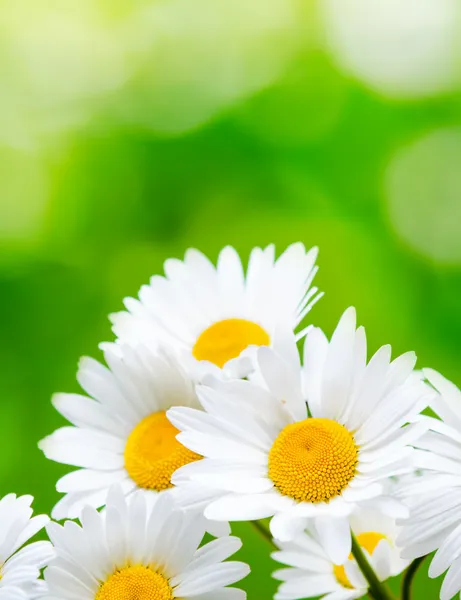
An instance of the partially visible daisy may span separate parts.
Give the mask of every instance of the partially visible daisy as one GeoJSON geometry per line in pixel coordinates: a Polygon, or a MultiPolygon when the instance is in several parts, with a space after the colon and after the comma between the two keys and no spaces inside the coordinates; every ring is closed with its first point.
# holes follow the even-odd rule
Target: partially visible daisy
{"type": "Polygon", "coordinates": [[[366,365],[366,342],[363,328],[356,329],[355,311],[349,308],[342,317],[330,342],[319,329],[314,329],[307,336],[304,351],[304,365],[301,369],[294,339],[277,344],[279,354],[268,348],[258,349],[258,364],[264,386],[248,381],[216,381],[216,387],[198,386],[198,394],[205,412],[190,408],[175,408],[168,411],[168,417],[179,430],[178,440],[192,451],[205,456],[204,460],[181,467],[172,478],[177,485],[178,501],[185,505],[203,506],[208,518],[219,520],[248,520],[274,516],[271,522],[271,530],[275,538],[284,541],[292,539],[312,517],[323,544],[335,564],[342,564],[351,551],[350,529],[347,518],[359,504],[378,496],[382,510],[394,516],[405,515],[404,506],[384,493],[380,480],[409,470],[410,444],[422,433],[425,424],[409,424],[427,404],[431,391],[413,372],[415,357],[413,353],[405,354],[390,363],[390,346],[382,347],[366,365]],[[212,486],[222,497],[200,502],[200,486],[212,486]],[[310,417],[304,398],[308,399],[310,417]]]}
{"type": "Polygon", "coordinates": [[[39,580],[41,570],[54,555],[52,546],[49,542],[43,541],[35,542],[23,547],[25,543],[42,529],[50,519],[44,515],[32,517],[33,512],[31,505],[33,496],[24,496],[18,497],[14,494],[9,494],[0,500],[0,600],[30,600],[40,597],[45,590],[44,582],[39,580]]]}
{"type": "Polygon", "coordinates": [[[58,558],[45,570],[45,579],[49,589],[43,600],[171,600],[175,598],[199,600],[243,600],[247,595],[240,589],[226,587],[245,577],[249,572],[249,567],[243,563],[234,561],[222,562],[242,547],[239,538],[226,536],[199,547],[205,532],[204,519],[175,510],[170,498],[165,495],[158,498],[149,510],[144,495],[137,493],[127,500],[119,488],[110,491],[105,510],[99,512],[88,506],[82,512],[81,525],[68,520],[61,526],[52,522],[47,529],[58,558]]]}
{"type": "Polygon", "coordinates": [[[311,284],[317,270],[316,266],[317,248],[306,251],[302,243],[292,245],[276,260],[274,245],[252,249],[246,275],[238,254],[232,247],[226,247],[220,253],[216,267],[199,251],[189,248],[183,260],[169,259],[164,264],[165,276],[154,275],[149,284],[141,288],[138,300],[127,298],[125,304],[127,311],[112,315],[113,329],[120,342],[135,345],[141,343],[155,347],[159,340],[177,350],[186,366],[199,378],[205,373],[223,370],[234,377],[245,377],[252,369],[251,353],[258,346],[271,346],[274,333],[281,324],[296,329],[320,296],[311,284]]]}
{"type": "Polygon", "coordinates": [[[461,590],[461,392],[457,387],[438,373],[430,369],[425,369],[424,374],[433,386],[440,392],[431,403],[431,407],[444,421],[422,416],[430,430],[416,442],[418,448],[414,456],[415,465],[422,470],[420,476],[409,482],[405,496],[410,509],[410,515],[398,540],[403,549],[402,556],[412,558],[423,556],[437,550],[429,569],[429,577],[437,577],[448,569],[441,590],[441,600],[448,600],[461,590]]]}
{"type": "MultiPolygon", "coordinates": [[[[343,565],[334,565],[323,548],[317,533],[314,528],[301,534],[291,542],[278,542],[281,551],[273,553],[272,558],[289,567],[275,572],[273,576],[283,582],[275,596],[275,600],[295,600],[309,597],[320,596],[327,600],[350,600],[364,596],[368,591],[368,584],[354,558],[351,554],[343,565]]],[[[384,515],[378,510],[368,508],[355,512],[348,520],[359,544],[380,582],[399,574],[408,566],[409,562],[400,558],[400,550],[396,543],[396,539],[399,529],[394,519],[384,515]]]]}
{"type": "Polygon", "coordinates": [[[281,550],[272,554],[273,559],[287,566],[274,572],[273,577],[282,582],[273,599],[278,600],[294,600],[315,597],[323,598],[325,600],[350,600],[364,596],[368,590],[368,585],[355,561],[348,559],[344,565],[335,565],[324,550],[315,531],[300,533],[292,542],[276,542],[281,550]]]}
{"type": "Polygon", "coordinates": [[[77,377],[80,384],[90,397],[73,394],[56,394],[52,401],[57,410],[74,425],[63,427],[41,441],[39,445],[49,459],[81,468],[67,474],[58,481],[57,490],[65,495],[53,509],[52,516],[56,519],[77,517],[86,503],[96,508],[103,505],[110,487],[117,482],[126,495],[140,488],[147,493],[164,492],[172,487],[171,476],[178,467],[199,460],[200,456],[184,447],[176,439],[177,429],[167,420],[165,411],[173,406],[199,406],[193,383],[175,359],[165,352],[156,355],[144,348],[133,349],[124,345],[117,354],[107,350],[105,357],[109,369],[91,358],[82,358],[77,377]]]}

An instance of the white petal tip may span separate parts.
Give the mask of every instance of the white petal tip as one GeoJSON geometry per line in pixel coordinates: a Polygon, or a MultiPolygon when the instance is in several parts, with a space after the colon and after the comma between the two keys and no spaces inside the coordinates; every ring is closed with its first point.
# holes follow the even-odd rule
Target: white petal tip
{"type": "Polygon", "coordinates": [[[41,450],[46,456],[49,445],[49,437],[51,436],[48,436],[39,441],[37,445],[40,450],[41,450]]]}
{"type": "Polygon", "coordinates": [[[341,318],[341,323],[343,320],[349,322],[347,323],[352,323],[352,321],[355,325],[356,319],[356,308],[351,306],[346,309],[343,314],[341,318]]]}
{"type": "Polygon", "coordinates": [[[428,574],[431,579],[433,579],[438,577],[446,570],[447,566],[444,567],[446,568],[440,568],[442,567],[436,564],[434,567],[434,562],[433,560],[430,566],[429,565],[428,574]]]}
{"type": "Polygon", "coordinates": [[[439,378],[443,378],[443,377],[440,373],[435,370],[431,368],[423,368],[422,370],[424,375],[429,382],[436,387],[435,382],[439,378]]]}
{"type": "Polygon", "coordinates": [[[203,515],[204,514],[205,518],[212,521],[224,522],[228,520],[227,518],[221,515],[219,511],[214,512],[213,507],[211,507],[213,506],[205,508],[203,515]]]}

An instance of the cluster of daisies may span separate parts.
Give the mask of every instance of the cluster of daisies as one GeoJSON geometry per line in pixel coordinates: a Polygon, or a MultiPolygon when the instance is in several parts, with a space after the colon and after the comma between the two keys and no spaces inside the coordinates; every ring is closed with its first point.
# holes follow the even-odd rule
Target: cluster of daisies
{"type": "Polygon", "coordinates": [[[246,593],[233,585],[249,573],[248,565],[229,559],[242,545],[230,532],[230,521],[252,521],[274,546],[273,559],[285,566],[273,572],[280,582],[276,600],[322,597],[326,600],[347,600],[368,595],[377,600],[392,598],[385,580],[406,571],[412,575],[422,557],[436,550],[428,572],[434,578],[447,570],[440,597],[447,600],[461,590],[461,391],[433,370],[415,371],[415,353],[409,352],[392,360],[390,346],[383,346],[368,361],[365,330],[357,326],[354,308],[346,309],[330,339],[316,326],[302,327],[310,310],[321,296],[314,285],[317,251],[296,243],[276,259],[273,245],[252,250],[246,272],[236,251],[228,246],[221,251],[216,267],[199,251],[187,250],[184,260],[167,259],[164,276],[155,275],[139,292],[139,298],[125,300],[126,311],[111,316],[116,341],[102,344],[105,364],[83,357],[76,376],[86,395],[56,394],[52,403],[69,423],[39,442],[46,458],[75,467],[56,483],[62,497],[52,511],[52,519],[31,516],[31,497],[5,496],[0,502],[0,600],[173,600],[242,600],[246,593]],[[49,540],[25,544],[45,526],[49,540]]]}

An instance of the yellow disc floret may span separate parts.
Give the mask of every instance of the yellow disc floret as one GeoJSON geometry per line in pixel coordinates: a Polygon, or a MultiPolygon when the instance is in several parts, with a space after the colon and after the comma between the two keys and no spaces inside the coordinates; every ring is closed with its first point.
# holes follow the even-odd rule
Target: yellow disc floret
{"type": "Polygon", "coordinates": [[[145,566],[131,566],[118,570],[107,579],[100,587],[95,597],[95,600],[171,600],[173,596],[172,590],[167,581],[162,575],[145,566]]]}
{"type": "Polygon", "coordinates": [[[333,420],[317,418],[309,418],[299,422],[287,425],[279,434],[269,453],[269,476],[281,493],[302,502],[309,502],[313,503],[326,502],[338,496],[354,477],[357,463],[358,451],[353,436],[345,427],[333,420]]]}
{"type": "MultiPolygon", "coordinates": [[[[370,556],[372,555],[378,544],[382,539],[387,539],[385,535],[377,532],[365,532],[357,535],[357,541],[360,546],[367,551],[370,556]]],[[[353,588],[346,574],[344,565],[334,565],[333,571],[338,582],[344,587],[348,589],[353,589],[353,588]]],[[[349,560],[353,560],[352,552],[349,556],[349,560]]]]}
{"type": "Polygon", "coordinates": [[[165,412],[161,411],[150,415],[142,420],[134,429],[128,438],[125,448],[124,456],[126,471],[139,487],[159,491],[172,487],[171,476],[177,469],[191,462],[201,459],[202,457],[186,448],[176,440],[176,436],[179,432],[167,419],[165,412]]]}
{"type": "Polygon", "coordinates": [[[198,360],[206,360],[213,363],[221,368],[230,360],[239,356],[249,345],[266,346],[270,344],[270,338],[266,331],[258,324],[244,319],[232,318],[216,322],[201,333],[194,346],[192,352],[194,357],[198,360]]]}

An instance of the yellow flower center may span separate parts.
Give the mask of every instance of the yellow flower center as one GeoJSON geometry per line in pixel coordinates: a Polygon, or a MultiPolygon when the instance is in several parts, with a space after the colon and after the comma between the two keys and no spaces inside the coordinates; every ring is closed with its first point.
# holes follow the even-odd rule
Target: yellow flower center
{"type": "Polygon", "coordinates": [[[348,589],[353,589],[353,587],[350,582],[346,574],[345,567],[342,565],[334,565],[333,571],[336,578],[339,584],[348,589]]]}
{"type": "Polygon", "coordinates": [[[333,420],[318,418],[309,418],[299,422],[287,425],[279,434],[269,453],[269,476],[281,493],[302,502],[309,502],[313,503],[326,502],[339,495],[354,477],[357,463],[358,449],[351,433],[343,426],[333,420]]]}
{"type": "Polygon", "coordinates": [[[266,331],[259,325],[253,322],[244,319],[232,318],[216,322],[201,333],[196,341],[192,351],[193,356],[198,360],[206,360],[213,363],[221,368],[230,360],[239,356],[249,345],[266,346],[270,344],[270,338],[266,331]]]}
{"type": "MultiPolygon", "coordinates": [[[[364,532],[364,533],[357,535],[358,544],[363,548],[371,555],[372,555],[379,542],[387,537],[382,534],[377,532],[364,532]]],[[[334,565],[334,574],[338,582],[344,587],[349,589],[353,589],[353,587],[348,579],[344,565],[334,565]]],[[[353,555],[349,554],[349,560],[353,560],[353,555]]]]}
{"type": "Polygon", "coordinates": [[[366,550],[371,557],[378,544],[381,540],[386,539],[386,536],[380,533],[376,532],[365,532],[357,535],[357,540],[360,546],[366,550]]]}
{"type": "Polygon", "coordinates": [[[141,488],[159,491],[172,487],[171,476],[177,469],[191,462],[201,459],[202,457],[186,448],[176,440],[176,435],[180,432],[168,421],[164,410],[150,415],[142,420],[134,429],[129,436],[125,448],[124,457],[126,470],[134,482],[141,488]]]}
{"type": "Polygon", "coordinates": [[[171,600],[173,597],[172,590],[167,581],[162,575],[145,566],[131,566],[116,571],[100,587],[95,597],[95,600],[171,600]]]}

